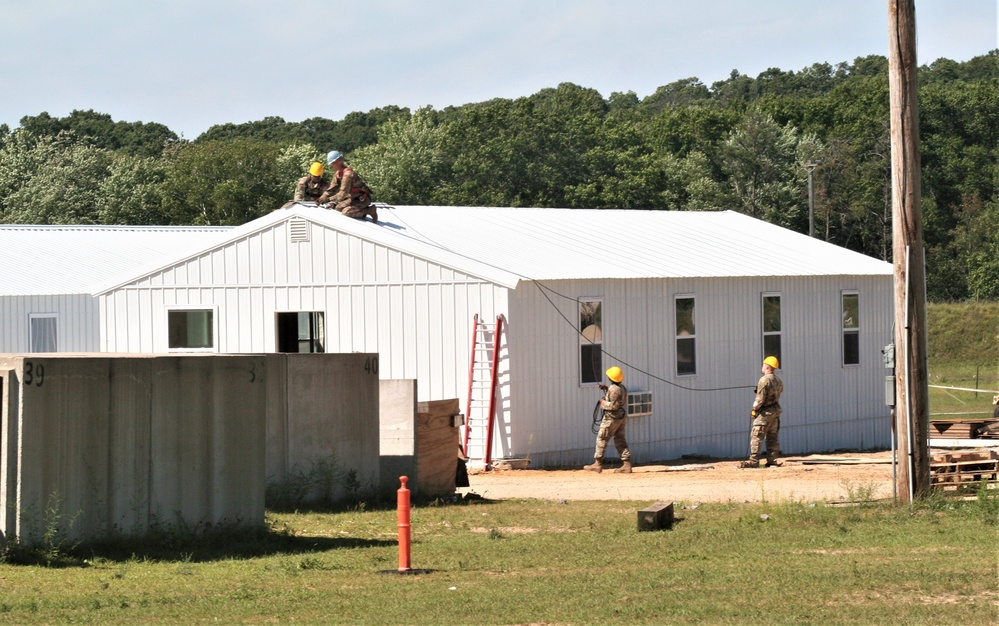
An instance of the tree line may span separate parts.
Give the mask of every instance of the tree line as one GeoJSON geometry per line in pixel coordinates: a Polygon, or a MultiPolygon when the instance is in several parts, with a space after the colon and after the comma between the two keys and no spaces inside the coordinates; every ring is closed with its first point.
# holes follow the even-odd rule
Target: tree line
{"type": "MultiPolygon", "coordinates": [[[[525,97],[415,110],[391,106],[350,114],[337,121],[318,117],[292,123],[275,116],[252,123],[215,125],[194,140],[183,140],[163,124],[115,121],[107,114],[81,110],[59,119],[45,113],[23,117],[15,130],[0,124],[0,223],[26,224],[239,225],[270,212],[291,198],[296,180],[330,149],[339,149],[373,189],[376,201],[392,204],[663,210],[734,210],[798,231],[875,257],[891,261],[891,222],[888,60],[883,56],[868,56],[835,65],[818,63],[798,71],[768,70],[754,78],[737,72],[709,86],[694,77],[670,83],[641,99],[633,91],[602,97],[597,91],[567,82],[525,97]],[[807,199],[811,172],[812,210],[807,199]]],[[[999,49],[963,62],[941,59],[918,69],[924,229],[928,294],[933,301],[999,298],[999,49]]]]}

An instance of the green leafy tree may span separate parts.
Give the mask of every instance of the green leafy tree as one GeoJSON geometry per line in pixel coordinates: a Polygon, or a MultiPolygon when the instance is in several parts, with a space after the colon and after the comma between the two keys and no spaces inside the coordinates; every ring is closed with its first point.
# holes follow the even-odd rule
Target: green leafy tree
{"type": "Polygon", "coordinates": [[[81,142],[70,132],[37,138],[20,128],[0,152],[0,216],[5,223],[35,224],[88,224],[99,223],[98,211],[101,181],[107,177],[112,156],[109,151],[81,142]]]}
{"type": "Polygon", "coordinates": [[[393,106],[387,106],[364,112],[353,112],[346,115],[344,119],[339,122],[320,117],[309,118],[300,123],[288,122],[280,117],[267,117],[262,120],[237,124],[229,123],[212,126],[197,138],[195,142],[224,141],[236,139],[249,139],[287,144],[297,143],[318,146],[325,152],[335,148],[345,154],[364,146],[375,143],[380,126],[393,118],[409,116],[409,109],[393,106]]]}
{"type": "Polygon", "coordinates": [[[36,137],[54,137],[63,132],[70,132],[76,137],[87,142],[96,147],[142,156],[160,156],[165,146],[178,140],[178,136],[162,124],[152,123],[114,121],[110,115],[89,110],[85,111],[75,110],[66,118],[54,118],[44,112],[36,116],[26,116],[21,119],[19,126],[36,137]]]}
{"type": "Polygon", "coordinates": [[[444,133],[444,153],[452,156],[451,175],[442,192],[449,200],[447,204],[471,206],[529,206],[537,191],[529,187],[528,172],[531,148],[523,130],[531,110],[525,99],[518,102],[496,99],[449,112],[448,132],[444,133]]]}
{"type": "Polygon", "coordinates": [[[726,141],[723,148],[724,167],[729,176],[734,198],[738,204],[738,210],[751,216],[803,232],[807,228],[807,208],[802,207],[802,169],[798,154],[799,135],[793,126],[780,126],[768,115],[753,112],[743,120],[726,141]]]}
{"type": "Polygon", "coordinates": [[[690,77],[662,86],[641,101],[640,108],[647,116],[651,117],[668,108],[684,107],[701,104],[709,101],[712,97],[711,91],[697,77],[690,77]]]}
{"type": "Polygon", "coordinates": [[[101,180],[96,208],[98,221],[103,224],[136,225],[167,225],[167,218],[163,211],[162,202],[162,191],[167,173],[165,161],[158,158],[125,154],[113,155],[109,163],[108,175],[101,180]]]}
{"type": "MultiPolygon", "coordinates": [[[[977,300],[999,300],[999,202],[994,201],[985,205],[981,210],[970,217],[967,227],[958,232],[955,246],[963,252],[962,256],[966,259],[968,296],[977,300]]],[[[999,184],[999,175],[995,180],[999,184]]]]}
{"type": "Polygon", "coordinates": [[[167,152],[167,176],[162,188],[163,208],[169,222],[175,224],[218,225],[239,225],[252,220],[280,207],[287,201],[287,179],[277,166],[281,149],[278,144],[246,139],[236,139],[229,141],[209,141],[177,145],[167,152]]]}
{"type": "Polygon", "coordinates": [[[433,108],[425,107],[420,109],[409,118],[399,116],[389,120],[381,127],[378,142],[358,150],[350,155],[352,162],[372,190],[375,200],[395,204],[416,205],[427,204],[449,204],[449,199],[441,192],[446,192],[445,183],[449,177],[452,159],[445,150],[445,135],[451,130],[449,124],[439,125],[433,108]]]}

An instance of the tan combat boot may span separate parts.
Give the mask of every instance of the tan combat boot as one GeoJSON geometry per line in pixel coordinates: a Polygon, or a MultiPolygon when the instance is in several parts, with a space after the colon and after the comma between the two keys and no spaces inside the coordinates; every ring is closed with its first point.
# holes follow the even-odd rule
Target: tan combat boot
{"type": "Polygon", "coordinates": [[[632,473],[632,465],[630,461],[624,461],[621,467],[614,470],[614,473],[632,473]]]}
{"type": "Polygon", "coordinates": [[[593,464],[584,466],[584,470],[594,471],[598,473],[602,472],[603,468],[602,459],[595,459],[593,464]]]}
{"type": "Polygon", "coordinates": [[[374,204],[370,204],[367,210],[367,214],[372,218],[373,222],[377,223],[378,219],[377,210],[374,204]]]}

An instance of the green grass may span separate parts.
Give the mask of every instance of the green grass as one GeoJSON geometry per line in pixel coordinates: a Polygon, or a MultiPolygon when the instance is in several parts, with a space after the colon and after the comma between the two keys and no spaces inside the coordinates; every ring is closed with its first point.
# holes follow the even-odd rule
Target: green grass
{"type": "MultiPolygon", "coordinates": [[[[928,376],[930,385],[972,389],[999,390],[999,303],[971,302],[967,303],[931,304],[927,308],[928,334],[928,376]]],[[[931,387],[929,393],[930,419],[974,419],[991,418],[994,408],[991,401],[994,394],[989,391],[979,393],[931,387]]]]}
{"type": "Polygon", "coordinates": [[[839,508],[820,503],[786,502],[751,505],[707,505],[677,510],[677,524],[669,531],[637,532],[637,511],[649,502],[556,502],[525,500],[415,506],[412,512],[412,568],[433,570],[419,575],[384,574],[398,569],[395,510],[381,509],[275,514],[266,533],[220,532],[207,538],[163,536],[139,543],[74,548],[57,566],[0,564],[0,623],[179,623],[518,624],[994,624],[997,614],[997,539],[999,500],[984,498],[966,503],[935,499],[910,507],[875,506],[839,508]]]}
{"type": "Polygon", "coordinates": [[[999,302],[969,302],[965,303],[929,303],[927,309],[928,345],[928,361],[932,364],[946,364],[950,363],[999,365],[999,302]]]}

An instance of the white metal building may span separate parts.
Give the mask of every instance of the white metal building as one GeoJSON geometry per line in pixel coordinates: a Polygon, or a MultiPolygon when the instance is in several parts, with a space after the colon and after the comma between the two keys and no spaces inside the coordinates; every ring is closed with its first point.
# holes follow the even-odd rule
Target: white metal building
{"type": "MultiPolygon", "coordinates": [[[[169,254],[142,268],[129,271],[93,290],[99,304],[101,352],[368,352],[380,355],[370,366],[384,379],[417,379],[420,401],[458,397],[465,407],[470,389],[473,317],[491,324],[503,315],[492,459],[530,457],[532,466],[581,464],[593,458],[592,415],[604,369],[617,363],[625,370],[627,386],[644,405],[629,421],[628,438],[637,464],[693,453],[743,457],[747,452],[752,394],[763,355],[778,354],[785,388],[781,436],[784,452],[887,446],[890,440],[881,348],[892,340],[892,265],[736,213],[443,207],[379,207],[380,222],[358,221],[306,204],[296,204],[196,243],[194,248],[169,254]]],[[[472,458],[484,458],[484,416],[470,414],[472,458]]]]}
{"type": "Polygon", "coordinates": [[[99,352],[100,328],[97,301],[93,294],[96,288],[114,276],[172,252],[216,238],[229,228],[209,227],[153,227],[0,225],[0,299],[0,353],[55,352],[99,352]]]}

